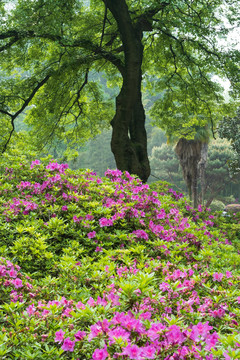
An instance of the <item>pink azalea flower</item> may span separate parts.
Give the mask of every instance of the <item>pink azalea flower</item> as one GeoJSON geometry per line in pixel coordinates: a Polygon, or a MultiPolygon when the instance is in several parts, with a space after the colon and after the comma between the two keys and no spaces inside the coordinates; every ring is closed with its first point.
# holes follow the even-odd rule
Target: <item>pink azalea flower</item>
{"type": "Polygon", "coordinates": [[[80,341],[81,340],[86,336],[86,332],[82,331],[78,331],[74,336],[76,340],[76,341],[80,341]]]}
{"type": "Polygon", "coordinates": [[[12,279],[12,283],[15,287],[16,288],[21,288],[23,286],[22,281],[21,279],[17,278],[13,280],[12,279]]]}
{"type": "Polygon", "coordinates": [[[55,340],[53,341],[60,343],[64,340],[64,336],[65,332],[61,329],[55,333],[55,340]]]}
{"type": "Polygon", "coordinates": [[[87,235],[89,239],[94,238],[96,236],[96,232],[94,231],[91,232],[90,231],[87,235]]]}
{"type": "Polygon", "coordinates": [[[128,345],[121,354],[122,355],[127,355],[130,359],[141,360],[142,360],[141,352],[141,348],[140,348],[136,345],[128,345]]]}
{"type": "Polygon", "coordinates": [[[99,335],[103,334],[103,330],[101,326],[99,324],[95,324],[91,326],[90,329],[91,330],[89,335],[88,336],[88,341],[92,341],[91,340],[99,335]]]}
{"type": "Polygon", "coordinates": [[[65,339],[61,348],[62,350],[72,352],[74,351],[75,341],[71,341],[69,337],[65,339]]]}
{"type": "Polygon", "coordinates": [[[67,211],[68,209],[69,208],[65,205],[63,206],[62,207],[62,211],[67,211]]]}
{"type": "Polygon", "coordinates": [[[103,250],[103,248],[98,246],[97,246],[95,250],[95,252],[102,252],[103,250]]]}
{"type": "Polygon", "coordinates": [[[121,327],[119,326],[116,327],[116,328],[108,332],[108,336],[110,341],[109,342],[110,345],[116,342],[116,339],[120,338],[128,342],[130,338],[130,333],[121,327]]]}
{"type": "Polygon", "coordinates": [[[142,351],[141,350],[141,355],[146,359],[154,359],[155,357],[155,351],[156,351],[154,347],[150,345],[148,346],[147,346],[141,349],[142,351]]]}
{"type": "Polygon", "coordinates": [[[36,309],[34,305],[35,304],[33,304],[29,305],[26,309],[26,310],[29,316],[33,315],[35,313],[36,309]]]}
{"type": "Polygon", "coordinates": [[[223,278],[223,274],[221,273],[214,273],[213,276],[213,281],[216,281],[221,282],[222,278],[223,278]]]}
{"type": "Polygon", "coordinates": [[[177,325],[172,325],[168,328],[168,332],[166,333],[166,337],[168,341],[168,343],[174,344],[177,343],[180,345],[185,339],[185,338],[180,329],[177,325]]]}
{"type": "Polygon", "coordinates": [[[208,322],[204,323],[199,322],[198,324],[193,326],[192,329],[192,333],[191,331],[190,338],[194,341],[205,340],[206,338],[209,334],[209,332],[212,328],[212,326],[210,326],[209,327],[208,322]]]}
{"type": "Polygon", "coordinates": [[[101,218],[99,221],[100,227],[111,226],[113,225],[113,221],[110,219],[105,218],[101,218]]]}
{"type": "Polygon", "coordinates": [[[31,168],[32,170],[35,165],[39,165],[42,163],[38,160],[34,160],[36,161],[32,161],[30,168],[31,168]]]}
{"type": "Polygon", "coordinates": [[[226,271],[226,276],[227,278],[231,278],[232,276],[232,272],[228,271],[226,271]]]}
{"type": "Polygon", "coordinates": [[[91,306],[95,306],[96,303],[95,302],[93,298],[91,296],[87,302],[88,305],[91,306]]]}
{"type": "Polygon", "coordinates": [[[96,349],[93,354],[92,357],[93,360],[105,360],[109,355],[106,349],[106,348],[102,349],[96,349]]]}
{"type": "Polygon", "coordinates": [[[206,339],[206,341],[205,339],[207,345],[206,348],[208,350],[209,350],[213,347],[215,346],[218,341],[219,337],[220,338],[216,332],[213,332],[215,333],[209,335],[206,339]]]}
{"type": "Polygon", "coordinates": [[[7,272],[10,277],[15,278],[17,277],[17,272],[13,267],[8,271],[7,272]]]}

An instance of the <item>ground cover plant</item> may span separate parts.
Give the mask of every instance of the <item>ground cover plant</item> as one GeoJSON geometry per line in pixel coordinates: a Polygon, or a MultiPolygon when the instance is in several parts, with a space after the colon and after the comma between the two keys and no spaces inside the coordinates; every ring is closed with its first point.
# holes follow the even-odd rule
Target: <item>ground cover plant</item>
{"type": "Polygon", "coordinates": [[[177,193],[166,183],[157,182],[150,187],[135,177],[117,170],[108,170],[102,179],[90,170],[71,171],[66,164],[59,164],[54,161],[36,160],[29,164],[24,162],[6,167],[0,179],[0,324],[0,359],[91,359],[95,360],[114,359],[163,359],[167,360],[184,359],[240,359],[239,323],[240,319],[240,290],[239,219],[237,215],[225,218],[199,206],[197,210],[191,208],[182,194],[177,193]]]}

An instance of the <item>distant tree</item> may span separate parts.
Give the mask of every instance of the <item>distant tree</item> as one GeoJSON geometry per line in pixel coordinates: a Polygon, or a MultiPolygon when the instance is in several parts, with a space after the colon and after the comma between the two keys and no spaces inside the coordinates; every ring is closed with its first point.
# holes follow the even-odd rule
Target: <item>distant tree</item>
{"type": "Polygon", "coordinates": [[[230,171],[232,175],[233,176],[237,174],[240,174],[240,107],[236,110],[236,115],[232,117],[225,117],[219,122],[218,127],[218,132],[220,137],[228,139],[230,141],[231,147],[234,153],[234,158],[230,159],[229,159],[228,163],[230,171]]]}
{"type": "Polygon", "coordinates": [[[26,120],[32,129],[32,139],[37,140],[41,149],[53,136],[63,139],[67,138],[68,145],[74,142],[81,143],[87,138],[94,136],[111,121],[112,131],[111,147],[118,168],[137,174],[144,182],[148,179],[150,172],[145,125],[145,113],[142,101],[142,81],[143,77],[154,94],[163,93],[156,100],[155,115],[176,132],[179,126],[205,125],[205,119],[196,114],[211,115],[213,101],[217,99],[221,103],[220,88],[212,79],[213,74],[229,78],[234,89],[238,83],[238,52],[231,50],[227,51],[219,45],[219,37],[226,37],[231,28],[223,19],[223,15],[233,27],[239,11],[239,0],[200,0],[156,1],[116,0],[92,0],[88,1],[74,0],[65,1],[61,0],[48,1],[42,0],[2,0],[0,4],[0,63],[2,74],[0,86],[1,141],[1,151],[5,152],[15,129],[15,121],[20,114],[28,109],[26,120]],[[116,99],[115,116],[112,111],[112,102],[108,100],[101,88],[102,82],[94,82],[94,74],[103,71],[109,83],[119,84],[120,91],[116,99]]]}
{"type": "MultiPolygon", "coordinates": [[[[226,140],[217,139],[217,140],[212,139],[208,145],[208,152],[206,168],[204,193],[205,205],[210,206],[214,199],[225,201],[224,199],[234,194],[236,198],[240,191],[240,180],[236,175],[233,179],[229,173],[227,163],[229,159],[233,159],[234,154],[230,147],[230,143],[226,140]]],[[[183,191],[187,190],[187,187],[184,187],[183,177],[179,168],[179,161],[173,147],[167,144],[163,144],[159,147],[154,147],[150,159],[151,166],[153,174],[160,179],[173,183],[177,189],[183,191]]],[[[149,178],[155,182],[156,178],[149,178]]],[[[200,191],[200,186],[197,187],[200,191]]]]}
{"type": "Polygon", "coordinates": [[[190,132],[195,133],[194,138],[190,139],[182,137],[181,136],[179,140],[173,133],[168,136],[169,143],[176,143],[175,150],[180,164],[182,169],[184,181],[185,181],[188,192],[189,197],[193,202],[193,206],[197,207],[198,203],[200,200],[198,193],[198,180],[200,177],[200,183],[202,187],[201,192],[202,202],[204,197],[204,193],[203,189],[205,182],[205,171],[207,159],[208,149],[208,144],[210,136],[209,126],[205,125],[204,127],[194,126],[190,128],[190,132]]]}
{"type": "Polygon", "coordinates": [[[153,147],[151,156],[150,157],[151,172],[152,178],[150,175],[150,181],[156,181],[156,179],[169,182],[176,186],[176,190],[186,191],[186,190],[181,171],[179,171],[179,162],[173,147],[168,145],[167,143],[163,143],[161,146],[157,146],[153,147]]]}
{"type": "Polygon", "coordinates": [[[217,198],[221,200],[223,196],[221,194],[225,193],[225,195],[229,196],[232,194],[231,189],[235,187],[236,189],[236,197],[240,190],[240,180],[238,175],[232,176],[229,171],[228,164],[229,160],[231,162],[234,158],[234,153],[231,148],[230,143],[226,140],[219,139],[215,140],[212,140],[209,145],[208,158],[206,170],[206,180],[205,189],[207,200],[206,207],[210,206],[213,199],[217,198]]]}

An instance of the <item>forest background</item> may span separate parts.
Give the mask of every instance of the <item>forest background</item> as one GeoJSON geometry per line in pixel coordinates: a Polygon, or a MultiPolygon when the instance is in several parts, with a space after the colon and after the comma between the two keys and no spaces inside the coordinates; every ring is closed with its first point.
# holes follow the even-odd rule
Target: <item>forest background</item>
{"type": "Polygon", "coordinates": [[[136,174],[144,181],[163,180],[170,181],[176,189],[189,192],[195,205],[200,202],[210,204],[214,198],[219,200],[218,207],[223,208],[226,203],[238,201],[239,189],[239,174],[229,173],[227,166],[237,160],[238,167],[239,157],[225,140],[217,140],[217,128],[226,115],[234,116],[239,100],[239,50],[229,43],[227,47],[223,45],[239,24],[239,14],[232,2],[215,0],[208,3],[204,2],[170,1],[87,1],[53,1],[3,1],[0,8],[2,19],[0,31],[1,77],[0,118],[2,130],[0,144],[2,153],[16,151],[20,154],[27,153],[27,157],[49,155],[56,159],[68,160],[73,168],[91,168],[102,175],[107,168],[115,168],[115,161],[118,168],[136,174]],[[230,84],[230,96],[226,101],[221,84],[215,77],[230,84]],[[207,167],[205,177],[197,167],[200,163],[207,167]],[[208,159],[201,151],[210,143],[208,159]],[[167,146],[166,142],[175,147],[180,163],[171,146],[167,146]],[[112,139],[107,130],[112,125],[112,139]],[[194,156],[189,160],[186,155],[193,152],[194,156]],[[110,143],[115,157],[114,161],[110,151],[110,143]],[[87,138],[93,139],[85,145],[87,138]],[[151,127],[150,122],[159,127],[151,127]],[[183,182],[180,165],[183,169],[183,182]]]}

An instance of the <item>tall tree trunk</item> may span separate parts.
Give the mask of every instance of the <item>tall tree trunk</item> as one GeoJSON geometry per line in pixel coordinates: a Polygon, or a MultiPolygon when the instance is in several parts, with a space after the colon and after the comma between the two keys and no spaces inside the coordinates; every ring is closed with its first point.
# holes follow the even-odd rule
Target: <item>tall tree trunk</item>
{"type": "Polygon", "coordinates": [[[116,101],[116,113],[111,123],[112,127],[112,135],[111,146],[116,162],[118,169],[138,175],[145,183],[150,175],[150,168],[147,151],[147,137],[145,127],[145,114],[142,102],[140,89],[139,91],[133,83],[127,86],[123,85],[122,89],[116,101]]]}
{"type": "Polygon", "coordinates": [[[111,123],[112,127],[112,133],[111,148],[115,158],[118,169],[138,175],[145,183],[150,175],[150,168],[147,151],[147,139],[145,127],[145,114],[142,102],[141,91],[142,74],[141,69],[143,56],[142,33],[139,29],[134,28],[128,10],[125,0],[106,0],[106,4],[117,22],[118,28],[120,32],[123,45],[125,60],[123,69],[121,72],[123,78],[123,82],[121,90],[116,100],[116,113],[111,123]]]}
{"type": "Polygon", "coordinates": [[[187,186],[189,193],[190,200],[193,202],[193,205],[196,209],[198,202],[198,187],[197,183],[198,177],[198,163],[201,157],[202,142],[197,140],[188,140],[184,138],[180,138],[175,148],[175,151],[179,159],[183,172],[183,176],[187,186]]]}

